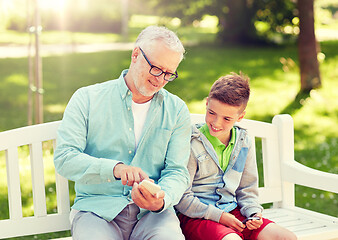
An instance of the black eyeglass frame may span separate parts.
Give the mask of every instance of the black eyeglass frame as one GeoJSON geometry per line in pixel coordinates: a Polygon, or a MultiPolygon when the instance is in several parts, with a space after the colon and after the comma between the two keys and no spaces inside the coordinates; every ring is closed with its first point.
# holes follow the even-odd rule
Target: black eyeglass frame
{"type": "Polygon", "coordinates": [[[145,59],[149,65],[150,67],[149,73],[152,75],[157,77],[162,75],[163,73],[164,75],[164,80],[168,81],[169,82],[173,81],[178,78],[178,74],[176,70],[174,75],[174,73],[166,72],[165,72],[160,68],[156,66],[152,65],[146,56],[144,52],[141,48],[140,46],[139,48],[140,50],[145,59]],[[151,72],[154,68],[160,71],[160,73],[159,74],[155,74],[151,72]],[[166,80],[166,76],[169,76],[174,77],[173,79],[170,79],[171,78],[167,79],[166,80]]]}

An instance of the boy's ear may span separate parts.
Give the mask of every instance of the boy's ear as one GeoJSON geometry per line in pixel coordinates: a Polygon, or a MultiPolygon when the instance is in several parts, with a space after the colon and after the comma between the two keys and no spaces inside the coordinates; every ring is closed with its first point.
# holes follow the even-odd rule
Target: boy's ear
{"type": "Polygon", "coordinates": [[[245,109],[240,115],[238,119],[237,118],[237,122],[240,122],[244,117],[246,113],[245,109]]]}

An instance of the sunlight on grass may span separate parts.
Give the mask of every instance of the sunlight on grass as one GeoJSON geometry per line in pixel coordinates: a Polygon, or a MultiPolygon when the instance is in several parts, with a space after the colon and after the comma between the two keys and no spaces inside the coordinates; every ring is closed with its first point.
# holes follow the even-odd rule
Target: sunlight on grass
{"type": "Polygon", "coordinates": [[[26,76],[22,74],[13,74],[8,77],[9,78],[4,79],[4,83],[13,84],[20,86],[27,86],[27,76],[26,76]]]}
{"type": "MultiPolygon", "coordinates": [[[[46,32],[42,32],[40,38],[41,44],[79,44],[102,43],[107,43],[118,42],[122,40],[122,36],[118,34],[112,33],[103,33],[97,34],[77,32],[61,31],[50,31],[46,32]]],[[[0,45],[10,44],[21,45],[28,45],[30,36],[28,32],[19,32],[8,30],[4,31],[1,31],[0,45]]],[[[34,44],[34,37],[32,34],[32,44],[34,44]]]]}
{"type": "Polygon", "coordinates": [[[50,113],[54,114],[57,113],[62,113],[62,115],[66,107],[66,105],[60,104],[51,104],[46,106],[45,105],[44,110],[49,112],[50,113]]]}
{"type": "Polygon", "coordinates": [[[130,20],[129,23],[129,27],[134,28],[143,28],[150,25],[156,25],[159,23],[160,19],[160,17],[158,16],[140,15],[132,15],[130,20]]]}
{"type": "Polygon", "coordinates": [[[192,113],[205,114],[206,104],[205,106],[206,99],[199,101],[192,101],[188,103],[187,104],[188,107],[190,112],[192,113]]]}

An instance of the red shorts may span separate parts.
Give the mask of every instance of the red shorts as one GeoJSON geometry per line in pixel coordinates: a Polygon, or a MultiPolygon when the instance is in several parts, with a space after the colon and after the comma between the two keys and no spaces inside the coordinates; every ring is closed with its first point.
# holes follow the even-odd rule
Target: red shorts
{"type": "MultiPolygon", "coordinates": [[[[263,224],[258,229],[252,230],[248,230],[246,227],[242,232],[238,232],[234,230],[219,223],[215,222],[211,220],[201,219],[195,218],[197,219],[190,218],[180,213],[179,218],[182,231],[185,236],[186,240],[201,240],[205,239],[216,240],[221,240],[225,236],[231,233],[235,233],[239,235],[243,239],[256,240],[258,235],[268,223],[274,223],[268,219],[263,218],[263,224]]],[[[230,212],[233,215],[242,222],[245,218],[245,217],[241,215],[240,210],[237,208],[230,212]]]]}

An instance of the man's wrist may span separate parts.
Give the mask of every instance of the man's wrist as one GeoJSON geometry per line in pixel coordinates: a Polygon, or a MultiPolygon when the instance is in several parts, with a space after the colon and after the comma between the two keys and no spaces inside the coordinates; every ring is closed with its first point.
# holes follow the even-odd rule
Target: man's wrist
{"type": "Polygon", "coordinates": [[[116,167],[121,164],[124,164],[122,162],[118,162],[113,168],[112,171],[113,177],[117,180],[121,180],[121,178],[116,177],[115,172],[114,172],[116,167]]]}
{"type": "Polygon", "coordinates": [[[161,212],[164,208],[165,204],[164,200],[163,199],[163,204],[161,208],[155,211],[153,211],[151,212],[157,213],[161,212]]]}

